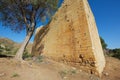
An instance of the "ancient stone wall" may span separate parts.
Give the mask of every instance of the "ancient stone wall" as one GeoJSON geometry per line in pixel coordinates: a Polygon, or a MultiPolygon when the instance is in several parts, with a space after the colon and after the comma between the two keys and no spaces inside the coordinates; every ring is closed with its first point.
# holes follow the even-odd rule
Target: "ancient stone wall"
{"type": "Polygon", "coordinates": [[[62,5],[53,17],[52,20],[48,26],[43,27],[37,32],[34,43],[32,53],[37,56],[41,54],[47,57],[60,62],[65,62],[63,63],[69,64],[73,66],[78,67],[88,72],[93,73],[99,75],[102,73],[103,69],[105,66],[105,61],[98,33],[96,25],[93,14],[92,13],[88,3],[87,0],[64,0],[63,4],[62,5]]]}

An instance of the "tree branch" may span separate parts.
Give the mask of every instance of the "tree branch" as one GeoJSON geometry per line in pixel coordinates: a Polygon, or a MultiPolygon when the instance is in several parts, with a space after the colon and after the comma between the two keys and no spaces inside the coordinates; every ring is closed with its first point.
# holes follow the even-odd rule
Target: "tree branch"
{"type": "Polygon", "coordinates": [[[26,25],[26,33],[28,33],[28,28],[29,30],[30,25],[27,20],[26,14],[25,13],[25,9],[24,11],[23,6],[21,0],[19,0],[19,2],[15,0],[14,1],[18,6],[18,7],[20,10],[23,18],[26,25]]]}

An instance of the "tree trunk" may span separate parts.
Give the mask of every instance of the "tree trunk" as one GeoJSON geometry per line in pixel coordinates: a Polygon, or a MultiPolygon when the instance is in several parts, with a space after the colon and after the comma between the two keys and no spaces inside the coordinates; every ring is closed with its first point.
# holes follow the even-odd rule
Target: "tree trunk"
{"type": "Polygon", "coordinates": [[[20,61],[24,60],[22,58],[24,51],[25,50],[27,45],[28,45],[29,41],[32,36],[33,32],[31,31],[30,33],[29,31],[24,41],[21,46],[17,52],[15,56],[15,60],[16,59],[20,61]]]}

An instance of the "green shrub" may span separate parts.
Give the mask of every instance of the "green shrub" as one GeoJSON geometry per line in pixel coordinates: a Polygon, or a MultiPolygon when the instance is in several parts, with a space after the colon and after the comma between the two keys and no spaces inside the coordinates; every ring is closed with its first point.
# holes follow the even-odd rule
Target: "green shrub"
{"type": "Polygon", "coordinates": [[[62,78],[64,78],[68,73],[68,71],[66,70],[62,70],[64,71],[60,71],[59,73],[62,78]]]}
{"type": "Polygon", "coordinates": [[[10,77],[14,78],[12,77],[19,77],[20,75],[16,73],[15,73],[10,77]]]}
{"type": "Polygon", "coordinates": [[[70,73],[72,74],[76,74],[77,73],[76,70],[71,70],[70,73]]]}
{"type": "Polygon", "coordinates": [[[26,49],[25,52],[23,54],[23,59],[27,58],[31,58],[33,56],[29,53],[28,52],[26,49]]]}
{"type": "Polygon", "coordinates": [[[3,50],[0,48],[0,52],[1,54],[3,50]]]}
{"type": "Polygon", "coordinates": [[[117,49],[111,49],[109,50],[109,54],[108,55],[112,57],[114,57],[120,59],[120,48],[115,48],[117,49]]]}
{"type": "Polygon", "coordinates": [[[116,53],[111,56],[119,59],[120,59],[120,53],[116,53]]]}
{"type": "Polygon", "coordinates": [[[38,61],[36,62],[43,62],[43,56],[39,55],[41,56],[38,56],[36,60],[38,61]]]}
{"type": "Polygon", "coordinates": [[[103,49],[107,49],[107,45],[103,38],[101,36],[100,38],[101,44],[103,49]]]}
{"type": "Polygon", "coordinates": [[[15,48],[14,50],[13,48],[12,54],[15,55],[17,53],[18,49],[19,48],[15,48]]]}

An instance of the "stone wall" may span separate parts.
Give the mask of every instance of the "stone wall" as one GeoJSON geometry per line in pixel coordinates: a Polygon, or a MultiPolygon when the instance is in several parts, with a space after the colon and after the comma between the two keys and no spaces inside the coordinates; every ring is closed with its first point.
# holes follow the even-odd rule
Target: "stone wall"
{"type": "Polygon", "coordinates": [[[64,0],[63,4],[62,5],[58,10],[54,16],[53,15],[52,21],[48,25],[44,27],[40,27],[40,28],[35,37],[32,53],[33,53],[33,55],[37,56],[41,54],[47,57],[60,62],[64,62],[65,63],[82,69],[90,73],[95,73],[93,74],[99,75],[102,73],[103,69],[105,66],[105,60],[102,49],[98,33],[96,25],[93,14],[92,13],[88,3],[87,0],[64,0]]]}

